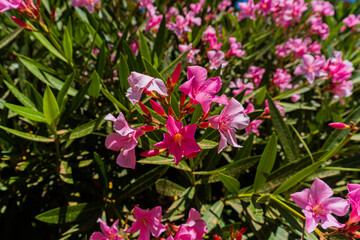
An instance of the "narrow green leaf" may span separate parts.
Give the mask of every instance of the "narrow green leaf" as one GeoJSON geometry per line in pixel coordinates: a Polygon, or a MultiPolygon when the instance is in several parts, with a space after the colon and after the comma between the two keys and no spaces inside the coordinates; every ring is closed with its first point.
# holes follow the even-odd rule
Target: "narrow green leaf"
{"type": "Polygon", "coordinates": [[[90,85],[88,91],[89,95],[95,98],[98,98],[99,96],[100,90],[100,86],[101,80],[96,70],[91,74],[90,81],[90,85]]]}
{"type": "Polygon", "coordinates": [[[1,40],[0,43],[0,49],[2,49],[4,47],[19,35],[24,29],[23,27],[20,27],[18,28],[13,31],[8,35],[1,40]]]}
{"type": "Polygon", "coordinates": [[[216,148],[219,144],[220,143],[216,142],[206,139],[202,139],[199,143],[198,141],[198,145],[199,145],[202,150],[203,148],[203,150],[216,148]]]}
{"type": "Polygon", "coordinates": [[[207,228],[209,232],[217,225],[217,222],[221,219],[222,211],[223,213],[224,203],[220,200],[216,202],[211,206],[211,207],[205,214],[202,219],[206,222],[207,228]]]}
{"type": "Polygon", "coordinates": [[[122,104],[109,92],[105,86],[101,85],[100,84],[100,89],[101,91],[107,99],[111,101],[109,102],[112,102],[115,107],[120,109],[125,112],[128,112],[128,109],[122,104]]]}
{"type": "Polygon", "coordinates": [[[12,129],[2,126],[0,126],[0,128],[5,130],[12,134],[17,136],[31,141],[40,142],[46,142],[44,143],[54,142],[54,139],[48,138],[41,136],[28,133],[24,133],[24,132],[12,129]]]}
{"type": "Polygon", "coordinates": [[[128,80],[128,79],[130,75],[130,71],[128,65],[124,56],[121,52],[120,54],[120,58],[119,71],[119,78],[120,84],[122,91],[128,90],[127,89],[129,85],[128,80]]]}
{"type": "Polygon", "coordinates": [[[153,53],[153,57],[156,54],[159,60],[159,62],[161,62],[160,60],[163,59],[163,52],[165,44],[167,30],[166,23],[166,18],[163,16],[162,20],[160,24],[159,30],[158,30],[154,45],[153,53]]]}
{"type": "Polygon", "coordinates": [[[60,179],[66,183],[71,184],[75,183],[74,182],[72,176],[72,169],[70,165],[69,165],[67,161],[62,160],[60,164],[60,169],[59,173],[60,179]]]}
{"type": "Polygon", "coordinates": [[[3,104],[12,111],[32,121],[41,122],[46,122],[46,121],[43,114],[42,113],[27,107],[20,106],[4,102],[1,104],[3,104]]]}
{"type": "Polygon", "coordinates": [[[244,143],[243,142],[243,147],[237,150],[237,152],[234,158],[234,161],[240,160],[241,159],[250,157],[253,144],[254,135],[255,135],[252,131],[248,137],[244,143]]]}
{"type": "Polygon", "coordinates": [[[60,113],[58,105],[54,95],[49,87],[50,86],[47,86],[44,94],[43,101],[43,110],[46,121],[51,127],[54,131],[56,131],[56,127],[58,122],[59,122],[60,113]]]}
{"type": "Polygon", "coordinates": [[[5,84],[15,97],[25,106],[30,108],[34,110],[38,110],[37,109],[34,103],[26,96],[22,93],[14,86],[6,81],[4,81],[5,84]]]}
{"type": "Polygon", "coordinates": [[[85,124],[78,126],[73,130],[71,132],[69,139],[74,139],[81,138],[92,133],[99,125],[102,118],[100,118],[91,121],[85,124]]]}
{"type": "Polygon", "coordinates": [[[298,138],[303,145],[312,161],[313,164],[315,161],[309,148],[306,143],[298,132],[294,126],[290,123],[290,125],[292,129],[295,133],[298,138]]]}
{"type": "Polygon", "coordinates": [[[30,82],[26,81],[25,81],[29,94],[29,96],[34,102],[36,106],[38,111],[43,112],[43,99],[41,95],[35,87],[30,82]]]}
{"type": "Polygon", "coordinates": [[[262,110],[257,110],[253,112],[246,114],[249,116],[250,120],[250,122],[256,119],[263,113],[265,112],[262,110]]]}
{"type": "Polygon", "coordinates": [[[97,204],[89,203],[82,203],[71,206],[69,206],[58,208],[53,209],[38,215],[34,218],[42,222],[53,224],[58,224],[71,223],[77,221],[84,220],[88,220],[90,216],[91,217],[95,216],[100,213],[101,209],[103,208],[103,204],[101,203],[102,204],[95,203],[97,204]]]}
{"type": "Polygon", "coordinates": [[[233,195],[237,195],[240,188],[240,184],[238,180],[234,178],[224,174],[223,175],[220,171],[219,176],[219,178],[222,183],[223,183],[227,190],[231,192],[233,195]]]}
{"type": "Polygon", "coordinates": [[[64,32],[63,45],[64,50],[65,54],[65,57],[71,62],[72,62],[73,54],[73,49],[71,36],[67,27],[64,32]]]}
{"type": "Polygon", "coordinates": [[[102,45],[101,45],[99,54],[97,56],[97,60],[96,69],[99,76],[102,77],[105,69],[106,47],[105,43],[104,41],[102,45]]]}
{"type": "Polygon", "coordinates": [[[68,76],[65,82],[60,90],[60,91],[57,96],[57,102],[60,109],[63,105],[65,97],[69,90],[74,80],[75,80],[76,72],[74,72],[68,76]]]}
{"type": "Polygon", "coordinates": [[[163,178],[156,181],[155,186],[158,193],[162,195],[172,197],[176,196],[180,196],[185,190],[185,188],[167,179],[163,179],[163,178]]]}
{"type": "Polygon", "coordinates": [[[190,172],[191,170],[187,164],[183,161],[179,162],[178,166],[177,164],[176,166],[173,158],[168,158],[161,156],[156,156],[154,157],[150,157],[139,160],[136,162],[143,164],[161,165],[165,165],[170,166],[177,169],[181,170],[188,171],[190,172]]]}
{"type": "Polygon", "coordinates": [[[269,95],[267,95],[267,98],[271,116],[271,120],[274,127],[278,135],[280,142],[283,147],[285,153],[286,159],[290,162],[292,162],[299,158],[298,149],[292,136],[287,125],[285,123],[282,116],[269,95]]]}
{"type": "Polygon", "coordinates": [[[140,69],[137,62],[134,54],[129,46],[126,41],[122,41],[123,49],[125,57],[126,55],[127,57],[127,61],[130,71],[134,71],[139,72],[140,70],[140,69]]]}
{"type": "Polygon", "coordinates": [[[143,60],[145,68],[148,74],[153,77],[164,80],[162,76],[152,65],[147,59],[143,57],[143,60]]]}
{"type": "Polygon", "coordinates": [[[52,45],[40,32],[32,31],[33,36],[46,48],[53,54],[60,59],[65,62],[68,63],[68,60],[52,45]]]}
{"type": "Polygon", "coordinates": [[[108,180],[105,166],[104,162],[99,155],[95,151],[94,154],[94,159],[95,161],[98,165],[104,181],[104,186],[105,192],[107,191],[109,187],[109,183],[108,180]]]}
{"type": "Polygon", "coordinates": [[[179,62],[181,62],[182,63],[185,59],[189,51],[187,51],[183,53],[177,58],[172,62],[164,69],[159,73],[163,76],[163,79],[166,79],[171,76],[179,62]]]}
{"type": "Polygon", "coordinates": [[[188,187],[180,196],[177,200],[173,202],[164,215],[164,218],[169,218],[169,221],[173,221],[176,220],[176,215],[178,215],[185,212],[185,211],[190,205],[195,193],[195,187],[188,187]]]}
{"type": "Polygon", "coordinates": [[[257,192],[262,186],[266,181],[270,173],[275,162],[277,151],[277,138],[275,133],[273,133],[266,146],[263,153],[262,153],[260,161],[258,165],[254,182],[254,192],[257,192]]]}
{"type": "Polygon", "coordinates": [[[143,34],[140,30],[139,32],[139,37],[140,51],[143,58],[144,58],[150,63],[152,62],[151,55],[149,48],[149,47],[143,34]]]}
{"type": "Polygon", "coordinates": [[[191,124],[195,124],[199,119],[203,112],[203,110],[200,104],[198,104],[194,106],[195,110],[192,115],[191,120],[190,124],[191,122],[191,124]]]}

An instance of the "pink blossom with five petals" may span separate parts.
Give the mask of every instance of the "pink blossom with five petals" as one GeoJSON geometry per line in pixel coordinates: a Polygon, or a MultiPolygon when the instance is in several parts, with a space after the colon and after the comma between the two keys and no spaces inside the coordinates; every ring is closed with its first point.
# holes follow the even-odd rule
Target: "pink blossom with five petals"
{"type": "Polygon", "coordinates": [[[294,73],[296,75],[305,75],[305,77],[311,85],[313,83],[316,77],[327,76],[327,73],[322,69],[324,66],[326,61],[322,58],[315,59],[312,55],[306,54],[302,57],[303,63],[299,65],[295,68],[294,73]]]}
{"type": "Polygon", "coordinates": [[[99,218],[99,219],[96,221],[100,223],[100,227],[102,232],[95,232],[90,236],[90,240],[121,240],[121,237],[117,234],[118,230],[117,228],[119,221],[120,220],[116,220],[111,227],[107,226],[108,225],[99,218]]]}

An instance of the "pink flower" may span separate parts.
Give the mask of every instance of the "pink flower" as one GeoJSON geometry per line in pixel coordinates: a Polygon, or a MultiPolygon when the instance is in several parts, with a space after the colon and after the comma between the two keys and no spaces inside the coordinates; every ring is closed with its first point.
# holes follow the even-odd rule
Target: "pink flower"
{"type": "Polygon", "coordinates": [[[164,140],[154,145],[154,147],[163,148],[167,148],[170,154],[174,155],[175,159],[176,166],[181,160],[183,155],[185,156],[189,156],[196,152],[198,152],[202,150],[196,142],[194,136],[197,126],[196,124],[193,124],[182,127],[183,123],[182,122],[178,122],[171,116],[167,119],[167,123],[166,125],[169,133],[164,133],[164,140]]]}
{"type": "Polygon", "coordinates": [[[179,47],[180,52],[182,53],[188,51],[189,51],[189,52],[186,57],[187,62],[189,63],[196,64],[196,62],[195,55],[199,53],[201,51],[198,49],[193,49],[192,44],[191,42],[189,45],[180,44],[179,47]]]}
{"type": "Polygon", "coordinates": [[[195,17],[196,14],[192,11],[187,12],[187,8],[184,8],[185,20],[188,24],[188,25],[193,26],[195,25],[200,26],[202,21],[200,17],[195,17]]]}
{"type": "Polygon", "coordinates": [[[245,51],[241,49],[242,45],[240,42],[235,42],[237,41],[236,38],[232,37],[229,38],[230,47],[229,51],[227,53],[228,56],[231,57],[236,55],[236,56],[241,58],[245,53],[245,51]]]}
{"type": "Polygon", "coordinates": [[[72,6],[75,7],[81,7],[86,6],[86,8],[87,8],[89,12],[93,13],[95,7],[99,7],[100,5],[100,4],[99,0],[73,0],[72,2],[72,6]]]}
{"type": "Polygon", "coordinates": [[[332,16],[334,15],[334,11],[333,6],[330,2],[326,1],[316,0],[315,1],[311,1],[311,5],[313,10],[313,12],[317,12],[321,14],[322,15],[328,16],[332,16]]]}
{"type": "Polygon", "coordinates": [[[19,8],[20,5],[24,4],[23,1],[24,0],[0,0],[0,12],[3,12],[11,9],[15,9],[19,8]]]}
{"type": "MultiPolygon", "coordinates": [[[[345,129],[350,128],[350,126],[340,122],[332,122],[334,123],[329,123],[328,126],[329,126],[336,129],[345,129]]],[[[348,185],[349,187],[349,184],[348,185]]]]}
{"type": "Polygon", "coordinates": [[[156,0],[138,0],[139,4],[139,6],[145,8],[149,8],[149,4],[151,7],[155,1],[156,0]]]}
{"type": "Polygon", "coordinates": [[[343,23],[347,25],[349,28],[353,28],[357,25],[360,24],[360,15],[356,16],[353,14],[351,14],[351,15],[344,19],[343,18],[343,23]]]}
{"type": "Polygon", "coordinates": [[[226,8],[231,6],[232,4],[233,3],[229,0],[224,0],[218,5],[217,9],[218,7],[219,11],[224,11],[226,8]]]}
{"type": "Polygon", "coordinates": [[[350,223],[359,222],[360,220],[360,184],[347,184],[348,189],[349,193],[348,192],[348,197],[350,201],[351,207],[352,210],[350,215],[349,220],[350,223]]]}
{"type": "Polygon", "coordinates": [[[328,59],[326,69],[331,75],[333,82],[333,83],[337,83],[342,82],[350,78],[354,70],[352,62],[351,62],[347,60],[343,61],[342,58],[342,52],[340,51],[335,51],[334,53],[335,57],[331,58],[328,59]]]}
{"type": "MultiPolygon", "coordinates": [[[[258,136],[259,136],[259,133],[258,128],[262,122],[262,120],[258,119],[256,119],[249,123],[249,125],[245,128],[246,134],[245,132],[245,136],[249,135],[252,131],[253,132],[258,136]]],[[[244,111],[244,113],[248,114],[255,111],[253,104],[249,103],[247,107],[244,111]]]]}
{"type": "Polygon", "coordinates": [[[202,36],[202,40],[205,41],[209,42],[210,46],[209,50],[210,49],[212,49],[219,50],[222,45],[222,43],[219,43],[218,45],[217,40],[218,40],[217,38],[215,29],[210,25],[209,25],[205,31],[204,31],[202,36]]]}
{"type": "Polygon", "coordinates": [[[304,13],[308,8],[308,3],[303,0],[297,0],[299,1],[294,1],[292,5],[292,17],[296,22],[300,22],[303,11],[304,13]]]}
{"type": "Polygon", "coordinates": [[[108,225],[99,218],[99,219],[96,221],[100,223],[100,227],[102,232],[95,232],[90,236],[90,240],[121,240],[121,237],[116,233],[118,232],[117,228],[119,221],[120,220],[116,220],[111,227],[107,226],[108,225]]]}
{"type": "Polygon", "coordinates": [[[175,237],[175,240],[187,239],[190,240],[202,240],[202,236],[207,232],[207,228],[205,220],[201,220],[201,216],[199,212],[195,209],[191,208],[189,212],[189,216],[187,221],[186,223],[181,225],[175,237]]]}
{"type": "Polygon", "coordinates": [[[124,230],[124,232],[129,233],[134,233],[140,230],[140,234],[138,238],[140,240],[150,240],[150,233],[156,238],[160,236],[166,229],[165,225],[161,224],[162,213],[162,209],[161,206],[157,206],[149,211],[149,209],[144,210],[138,207],[135,207],[134,212],[134,217],[138,220],[135,222],[131,224],[133,225],[129,228],[124,230]]]}
{"type": "Polygon", "coordinates": [[[140,100],[141,96],[141,95],[145,89],[148,91],[154,91],[160,94],[160,95],[167,96],[167,92],[166,87],[164,83],[161,79],[154,78],[146,75],[135,72],[131,72],[131,74],[128,79],[129,85],[130,83],[130,87],[127,91],[126,96],[130,101],[133,105],[140,100]]]}
{"type": "Polygon", "coordinates": [[[191,32],[191,29],[188,23],[184,17],[180,15],[176,16],[176,23],[170,22],[168,25],[168,29],[172,31],[176,34],[178,38],[181,38],[184,32],[191,32]]]}
{"type": "MultiPolygon", "coordinates": [[[[331,87],[331,92],[334,93],[334,99],[339,99],[343,97],[349,97],[352,95],[353,85],[352,81],[350,80],[348,81],[344,81],[340,83],[335,84],[334,83],[335,87],[331,87]]],[[[340,100],[340,102],[344,103],[345,102],[340,100]]]]}
{"type": "Polygon", "coordinates": [[[239,148],[241,147],[237,142],[235,134],[235,129],[240,130],[246,128],[249,124],[250,118],[244,113],[244,109],[241,103],[233,98],[231,98],[228,105],[225,106],[220,115],[216,115],[209,118],[208,120],[211,125],[215,129],[219,130],[221,137],[219,145],[218,152],[219,154],[227,145],[227,143],[234,147],[239,148]]]}
{"type": "Polygon", "coordinates": [[[250,82],[245,84],[246,83],[243,83],[241,78],[237,78],[235,82],[230,82],[229,88],[237,88],[237,89],[232,91],[232,92],[235,96],[239,94],[245,89],[248,89],[245,91],[245,95],[247,95],[253,92],[254,86],[254,84],[250,82]]]}
{"type": "Polygon", "coordinates": [[[272,7],[272,2],[274,1],[270,0],[260,0],[258,4],[255,6],[259,13],[262,13],[263,17],[264,16],[270,12],[272,7]]]}
{"type": "Polygon", "coordinates": [[[116,162],[118,165],[122,167],[135,169],[136,162],[135,155],[135,148],[138,144],[137,139],[139,137],[143,134],[143,131],[139,129],[132,129],[127,122],[123,114],[121,112],[116,119],[112,114],[108,114],[105,118],[105,120],[109,120],[114,122],[114,130],[117,132],[111,134],[107,136],[105,143],[106,148],[116,151],[122,150],[118,156],[116,162]]]}
{"type": "Polygon", "coordinates": [[[296,75],[305,75],[305,77],[311,85],[314,81],[316,77],[327,76],[326,72],[321,68],[325,65],[325,60],[322,58],[315,59],[314,57],[308,54],[307,54],[302,57],[303,63],[299,65],[295,68],[294,73],[296,75]]]}
{"type": "Polygon", "coordinates": [[[173,16],[177,16],[179,13],[178,9],[174,7],[170,7],[167,11],[167,7],[165,11],[166,13],[165,18],[166,16],[166,22],[171,22],[173,16]]]}
{"type": "Polygon", "coordinates": [[[265,74],[265,69],[259,67],[253,66],[250,67],[250,71],[249,73],[245,73],[244,76],[245,78],[249,78],[252,79],[256,87],[258,87],[262,79],[264,72],[265,74]]]}
{"type": "Polygon", "coordinates": [[[322,40],[324,40],[329,36],[330,32],[329,26],[325,23],[323,23],[321,17],[314,17],[310,19],[311,26],[311,30],[320,35],[322,40]]]}
{"type": "Polygon", "coordinates": [[[218,69],[221,65],[221,68],[225,68],[227,66],[228,62],[223,60],[223,59],[225,56],[224,52],[220,51],[221,50],[217,51],[211,50],[213,51],[208,51],[207,53],[210,64],[210,70],[213,69],[218,69]]]}
{"type": "Polygon", "coordinates": [[[288,71],[281,69],[276,69],[276,73],[275,73],[273,81],[275,85],[277,85],[280,89],[280,91],[284,91],[286,89],[292,89],[292,85],[290,83],[291,79],[291,75],[286,72],[288,71]]]}
{"type": "Polygon", "coordinates": [[[343,216],[348,212],[349,208],[349,202],[346,200],[341,198],[335,197],[330,198],[333,194],[333,190],[325,183],[321,179],[316,178],[313,183],[310,189],[307,188],[300,192],[295,193],[290,195],[290,196],[299,207],[303,209],[302,211],[306,218],[306,224],[307,232],[309,233],[313,232],[316,228],[318,223],[321,221],[322,228],[326,229],[332,227],[341,228],[345,226],[345,225],[338,222],[332,215],[343,216]]]}
{"type": "Polygon", "coordinates": [[[161,20],[162,22],[163,15],[156,15],[154,10],[154,12],[152,14],[150,11],[150,18],[147,22],[145,29],[145,31],[149,31],[152,30],[157,31],[160,26],[161,20]]]}
{"type": "Polygon", "coordinates": [[[134,54],[135,55],[137,56],[138,54],[140,44],[139,46],[139,40],[137,39],[136,41],[131,43],[130,46],[130,48],[134,54]]]}
{"type": "Polygon", "coordinates": [[[191,98],[190,104],[195,105],[200,103],[205,113],[209,112],[212,102],[214,102],[215,94],[220,91],[222,85],[222,81],[220,77],[216,77],[206,80],[207,76],[207,69],[197,66],[191,66],[187,68],[187,76],[188,80],[178,88],[183,92],[183,93],[191,98]]]}
{"type": "Polygon", "coordinates": [[[249,18],[253,20],[255,20],[255,12],[256,8],[254,4],[253,0],[248,0],[248,2],[242,2],[238,3],[240,10],[239,20],[241,20],[245,18],[249,18]]]}
{"type": "MultiPolygon", "coordinates": [[[[292,102],[296,102],[300,100],[301,96],[300,94],[295,94],[291,96],[291,100],[292,102]]],[[[293,86],[293,89],[295,89],[299,87],[299,85],[297,84],[293,86]]]]}
{"type": "Polygon", "coordinates": [[[205,5],[205,0],[200,0],[200,1],[196,3],[192,3],[190,4],[190,8],[194,13],[195,14],[201,13],[199,12],[203,10],[204,3],[205,5]]]}

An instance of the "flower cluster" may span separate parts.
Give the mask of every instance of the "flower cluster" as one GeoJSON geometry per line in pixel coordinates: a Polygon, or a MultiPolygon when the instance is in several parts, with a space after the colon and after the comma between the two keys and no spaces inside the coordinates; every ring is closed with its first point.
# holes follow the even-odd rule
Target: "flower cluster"
{"type": "MultiPolygon", "coordinates": [[[[132,223],[132,226],[121,230],[121,232],[128,233],[135,233],[140,232],[138,238],[140,240],[150,240],[150,236],[159,238],[166,230],[167,240],[181,240],[179,239],[197,240],[202,239],[202,237],[207,231],[207,227],[205,221],[201,220],[201,216],[199,212],[193,208],[190,209],[187,222],[178,226],[168,223],[165,225],[161,223],[162,217],[162,209],[160,205],[150,210],[148,209],[144,210],[138,207],[134,207],[133,214],[136,221],[132,223]]],[[[98,219],[102,232],[95,232],[91,235],[90,240],[116,240],[127,239],[124,234],[120,234],[117,228],[119,220],[116,220],[110,228],[100,219],[98,219]]]]}
{"type": "Polygon", "coordinates": [[[313,232],[321,221],[321,228],[327,229],[331,227],[333,231],[330,235],[337,235],[335,234],[343,235],[351,239],[360,237],[360,232],[356,231],[360,228],[358,225],[360,220],[360,184],[347,184],[348,189],[347,200],[337,197],[331,197],[334,193],[332,189],[327,184],[321,180],[316,178],[310,188],[307,188],[302,191],[289,195],[292,199],[302,210],[306,219],[306,228],[309,233],[313,232]],[[339,222],[332,214],[339,216],[344,216],[349,212],[350,205],[352,210],[348,221],[344,224],[339,222]]]}

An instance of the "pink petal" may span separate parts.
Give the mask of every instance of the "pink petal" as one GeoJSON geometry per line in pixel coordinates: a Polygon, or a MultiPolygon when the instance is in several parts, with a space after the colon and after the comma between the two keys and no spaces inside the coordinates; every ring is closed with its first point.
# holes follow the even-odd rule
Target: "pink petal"
{"type": "Polygon", "coordinates": [[[135,149],[134,147],[133,149],[129,150],[123,150],[118,156],[116,162],[119,166],[126,168],[136,169],[135,168],[136,164],[135,149]]]}
{"type": "Polygon", "coordinates": [[[189,212],[188,221],[191,220],[199,220],[201,219],[201,215],[196,209],[192,208],[191,208],[189,212]]]}
{"type": "Polygon", "coordinates": [[[215,102],[221,104],[228,105],[229,103],[227,96],[224,94],[220,95],[222,96],[215,96],[212,100],[212,102],[215,102]]]}
{"type": "Polygon", "coordinates": [[[226,135],[223,135],[220,131],[220,136],[221,136],[218,149],[218,155],[227,145],[227,140],[225,136],[226,135]]]}
{"type": "Polygon", "coordinates": [[[152,80],[148,86],[147,84],[147,90],[150,91],[154,91],[164,96],[168,96],[166,87],[163,81],[160,79],[155,78],[155,79],[152,80]]]}
{"type": "Polygon", "coordinates": [[[138,220],[139,220],[147,215],[149,211],[149,209],[145,209],[145,210],[138,207],[135,207],[134,212],[134,217],[138,220]]]}
{"type": "Polygon", "coordinates": [[[205,92],[211,95],[215,95],[218,91],[219,92],[222,86],[222,81],[220,77],[215,77],[207,80],[203,83],[201,84],[200,91],[205,92]]]}
{"type": "Polygon", "coordinates": [[[207,70],[205,68],[197,66],[189,66],[187,69],[187,76],[188,80],[191,80],[194,76],[194,80],[199,83],[200,83],[206,80],[207,76],[207,70]]]}
{"type": "Polygon", "coordinates": [[[241,148],[242,146],[237,143],[236,135],[235,134],[235,130],[233,129],[229,129],[225,131],[224,130],[220,130],[224,135],[225,136],[228,143],[232,146],[237,148],[241,148]]]}
{"type": "Polygon", "coordinates": [[[128,79],[129,85],[130,83],[131,88],[135,89],[136,91],[140,89],[144,89],[154,78],[150,76],[138,73],[139,72],[131,72],[131,74],[128,79]]]}
{"type": "Polygon", "coordinates": [[[140,231],[140,236],[139,234],[138,240],[150,240],[150,233],[148,229],[144,228],[143,227],[140,231]]]}
{"type": "Polygon", "coordinates": [[[312,213],[309,212],[305,210],[303,210],[303,212],[306,218],[306,228],[308,233],[309,233],[313,232],[316,228],[318,223],[312,213]]]}
{"type": "Polygon", "coordinates": [[[130,88],[129,88],[126,93],[126,96],[134,106],[140,99],[144,89],[142,89],[135,91],[134,89],[130,88]]]}
{"type": "Polygon", "coordinates": [[[338,216],[343,216],[348,212],[349,208],[349,201],[346,200],[338,197],[334,197],[324,200],[323,204],[324,208],[338,216]]]}
{"type": "Polygon", "coordinates": [[[290,196],[293,200],[300,208],[305,209],[308,204],[309,206],[310,189],[307,188],[303,190],[304,191],[293,193],[295,194],[290,194],[290,196]]]}
{"type": "Polygon", "coordinates": [[[154,224],[150,226],[150,230],[151,234],[155,237],[159,237],[166,229],[165,225],[161,224],[161,223],[156,221],[155,223],[154,221],[154,224]]]}
{"type": "Polygon", "coordinates": [[[312,64],[314,61],[314,57],[312,55],[306,54],[302,57],[302,59],[304,63],[304,65],[308,67],[308,66],[312,65],[312,64]]]}
{"type": "Polygon", "coordinates": [[[90,236],[89,240],[105,240],[108,238],[100,232],[95,232],[90,236]]]}
{"type": "Polygon", "coordinates": [[[317,178],[316,178],[313,183],[310,189],[310,193],[312,204],[321,203],[326,199],[332,196],[333,195],[333,191],[326,183],[321,180],[317,178]]]}
{"type": "Polygon", "coordinates": [[[307,70],[304,65],[299,65],[295,68],[294,73],[296,75],[302,75],[307,73],[307,70]]]}
{"type": "Polygon", "coordinates": [[[172,136],[176,135],[180,130],[182,126],[182,122],[178,122],[170,115],[168,119],[167,118],[167,123],[166,125],[169,132],[172,136]]]}
{"type": "Polygon", "coordinates": [[[339,223],[330,213],[324,218],[322,218],[321,223],[321,227],[325,229],[330,228],[328,227],[332,227],[341,228],[345,226],[345,224],[343,224],[339,223]]]}
{"type": "Polygon", "coordinates": [[[106,148],[116,151],[119,151],[127,142],[129,138],[125,136],[126,137],[119,135],[121,134],[115,133],[111,133],[113,134],[108,135],[106,139],[105,144],[106,148]]]}
{"type": "Polygon", "coordinates": [[[200,103],[204,112],[207,113],[208,113],[211,107],[212,100],[212,96],[209,94],[204,92],[200,92],[200,93],[196,95],[195,100],[200,103]]]}
{"type": "Polygon", "coordinates": [[[348,191],[350,192],[355,190],[360,189],[360,184],[347,184],[348,191]]]}

